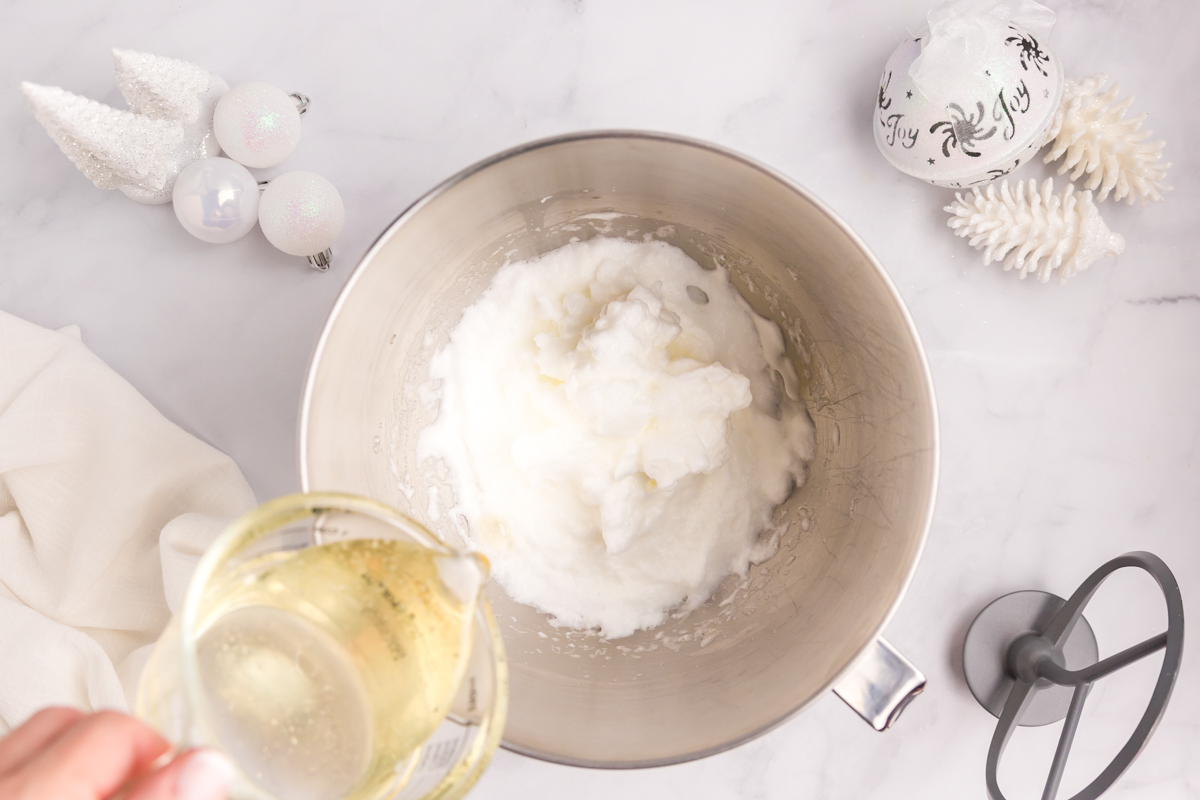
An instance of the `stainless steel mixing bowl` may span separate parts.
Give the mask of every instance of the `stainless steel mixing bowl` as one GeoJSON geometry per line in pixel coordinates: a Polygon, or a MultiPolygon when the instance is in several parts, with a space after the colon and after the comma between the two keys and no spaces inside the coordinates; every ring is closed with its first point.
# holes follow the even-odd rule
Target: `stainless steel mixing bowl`
{"type": "Polygon", "coordinates": [[[937,422],[929,372],[913,324],[887,275],[856,235],[809,193],[767,168],[712,145],[670,136],[629,132],[596,132],[538,141],[486,160],[440,185],[400,216],[367,252],[339,296],[315,350],[303,401],[300,436],[301,475],[305,490],[341,490],[371,495],[408,513],[449,539],[456,536],[444,513],[446,489],[429,496],[444,475],[414,458],[417,433],[437,415],[426,385],[429,359],[447,340],[448,332],[500,266],[596,235],[660,239],[680,247],[705,267],[722,264],[755,310],[781,324],[802,380],[802,393],[817,427],[818,450],[808,482],[777,511],[778,524],[764,535],[780,537],[779,553],[742,578],[730,577],[707,605],[660,628],[614,642],[554,628],[545,616],[490,589],[509,657],[511,700],[505,747],[565,764],[632,768],[678,762],[717,752],[765,732],[837,685],[841,695],[883,728],[915,681],[889,688],[895,699],[879,694],[891,654],[877,639],[899,602],[918,560],[932,514],[937,470],[937,422]]]}

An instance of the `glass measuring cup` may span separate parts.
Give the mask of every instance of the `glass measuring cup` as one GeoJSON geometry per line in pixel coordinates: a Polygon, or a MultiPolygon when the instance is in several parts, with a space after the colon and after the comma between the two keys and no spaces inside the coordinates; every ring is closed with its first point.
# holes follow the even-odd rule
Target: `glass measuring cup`
{"type": "Polygon", "coordinates": [[[157,643],[138,686],[136,713],[179,747],[210,746],[226,752],[237,768],[230,796],[236,800],[452,800],[463,796],[479,777],[500,742],[507,708],[507,674],[501,639],[482,588],[488,569],[482,557],[452,551],[414,521],[375,501],[340,493],[293,494],[270,502],[236,520],[202,557],[182,606],[157,643]]]}

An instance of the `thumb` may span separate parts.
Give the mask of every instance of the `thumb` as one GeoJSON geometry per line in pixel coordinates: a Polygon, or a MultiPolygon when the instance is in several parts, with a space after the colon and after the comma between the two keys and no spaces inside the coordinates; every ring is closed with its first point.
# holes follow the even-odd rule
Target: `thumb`
{"type": "Polygon", "coordinates": [[[234,774],[234,769],[228,758],[217,751],[209,749],[195,749],[179,756],[166,765],[141,778],[125,796],[125,800],[225,800],[229,786],[234,774]]]}

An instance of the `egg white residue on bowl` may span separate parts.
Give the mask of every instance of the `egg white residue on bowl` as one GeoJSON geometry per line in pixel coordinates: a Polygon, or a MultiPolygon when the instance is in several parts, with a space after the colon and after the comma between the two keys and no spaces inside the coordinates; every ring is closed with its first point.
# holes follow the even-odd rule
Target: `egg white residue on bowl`
{"type": "MultiPolygon", "coordinates": [[[[537,259],[504,265],[463,316],[430,364],[429,378],[437,382],[438,416],[417,441],[417,459],[443,462],[455,498],[450,517],[465,521],[464,537],[491,560],[494,576],[513,599],[549,613],[558,625],[591,630],[615,640],[683,615],[705,602],[728,575],[746,577],[749,566],[772,556],[789,529],[773,512],[803,480],[815,447],[813,425],[799,397],[798,380],[778,325],[757,315],[732,284],[724,267],[706,270],[674,246],[655,241],[640,243],[603,237],[570,244],[537,259]]],[[[703,647],[710,634],[696,631],[703,647]]]]}

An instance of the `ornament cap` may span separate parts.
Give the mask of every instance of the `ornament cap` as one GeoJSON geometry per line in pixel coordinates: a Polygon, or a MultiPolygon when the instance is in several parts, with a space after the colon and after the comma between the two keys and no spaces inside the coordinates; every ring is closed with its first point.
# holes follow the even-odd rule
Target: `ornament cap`
{"type": "Polygon", "coordinates": [[[313,268],[323,272],[328,270],[331,264],[332,256],[332,252],[331,248],[326,248],[325,250],[314,255],[307,256],[307,260],[313,268]]]}

